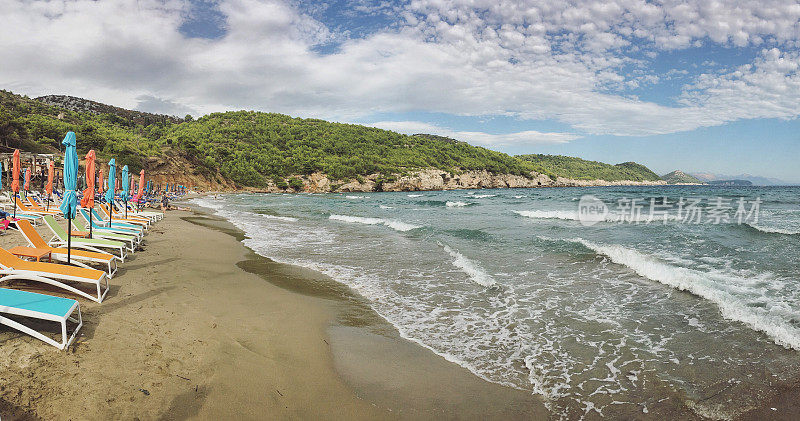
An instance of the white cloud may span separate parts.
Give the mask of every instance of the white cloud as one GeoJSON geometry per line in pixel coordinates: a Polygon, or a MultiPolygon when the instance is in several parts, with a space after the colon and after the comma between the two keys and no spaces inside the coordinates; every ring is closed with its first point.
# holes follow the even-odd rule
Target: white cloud
{"type": "MultiPolygon", "coordinates": [[[[335,55],[318,55],[313,47],[338,37],[323,24],[280,0],[223,0],[218,8],[226,17],[228,33],[219,40],[187,39],[178,30],[186,14],[185,3],[177,0],[57,1],[0,0],[0,11],[5,21],[0,27],[0,85],[32,95],[66,93],[133,108],[144,98],[154,105],[160,101],[203,112],[245,108],[341,120],[362,119],[374,113],[424,111],[464,115],[507,115],[529,120],[554,119],[571,125],[575,131],[596,134],[641,135],[677,132],[749,118],[795,118],[800,114],[797,46],[800,42],[800,5],[793,1],[724,2],[666,0],[658,4],[637,0],[578,0],[573,2],[472,0],[413,0],[402,14],[406,20],[398,27],[344,42],[335,55]],[[685,48],[698,43],[719,43],[730,48],[767,45],[751,65],[700,75],[684,91],[677,106],[664,106],[627,96],[625,89],[650,85],[675,73],[654,74],[646,62],[663,50],[685,48]]],[[[486,145],[572,140],[576,134],[530,132],[511,135],[457,132],[459,138],[486,145]]]]}
{"type": "Polygon", "coordinates": [[[488,147],[533,145],[542,144],[564,143],[581,138],[582,136],[570,133],[526,131],[498,134],[492,134],[483,132],[465,131],[460,131],[424,122],[414,121],[380,121],[366,125],[407,134],[415,134],[419,133],[440,135],[477,145],[488,147]]]}

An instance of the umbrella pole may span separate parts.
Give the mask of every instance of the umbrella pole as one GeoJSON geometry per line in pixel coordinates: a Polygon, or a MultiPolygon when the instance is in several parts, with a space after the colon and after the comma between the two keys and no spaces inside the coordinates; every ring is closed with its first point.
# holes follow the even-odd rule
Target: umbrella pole
{"type": "Polygon", "coordinates": [[[127,220],[127,215],[128,211],[127,206],[127,198],[124,202],[125,206],[125,217],[127,220]]]}
{"type": "Polygon", "coordinates": [[[92,229],[93,225],[92,220],[93,208],[89,210],[89,237],[91,240],[92,236],[92,229]]]}
{"type": "Polygon", "coordinates": [[[14,207],[12,219],[16,219],[16,204],[17,196],[15,192],[14,195],[14,207]]]}
{"type": "Polygon", "coordinates": [[[68,214],[68,219],[67,217],[68,225],[67,223],[68,243],[68,262],[66,263],[70,264],[71,258],[71,233],[72,231],[71,227],[71,223],[72,217],[71,219],[71,214],[68,214]]]}

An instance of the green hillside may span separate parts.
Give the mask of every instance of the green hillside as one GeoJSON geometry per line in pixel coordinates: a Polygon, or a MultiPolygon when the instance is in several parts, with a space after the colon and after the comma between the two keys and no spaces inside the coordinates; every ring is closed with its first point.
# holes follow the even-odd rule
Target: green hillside
{"type": "Polygon", "coordinates": [[[410,136],[371,127],[327,122],[322,120],[294,118],[280,114],[240,111],[211,114],[190,122],[172,126],[163,138],[163,142],[192,154],[205,155],[204,164],[212,168],[218,167],[235,181],[244,185],[257,186],[265,184],[271,177],[285,177],[289,175],[322,172],[335,179],[349,179],[357,176],[378,173],[387,175],[400,174],[410,169],[435,168],[452,172],[463,170],[486,170],[493,173],[528,175],[536,166],[505,154],[459,142],[448,142],[419,135],[410,136]]]}
{"type": "Polygon", "coordinates": [[[119,165],[129,165],[134,172],[143,167],[147,157],[177,157],[187,160],[202,174],[232,180],[241,186],[262,187],[273,181],[278,185],[285,185],[286,177],[321,172],[336,180],[349,180],[378,172],[386,181],[416,169],[433,168],[454,173],[472,170],[484,170],[497,174],[512,174],[530,177],[538,173],[575,179],[632,180],[659,180],[658,176],[645,167],[635,163],[611,165],[569,157],[541,155],[512,156],[441,136],[424,134],[410,135],[359,125],[335,123],[314,119],[295,118],[280,114],[244,111],[211,114],[197,119],[181,119],[127,110],[73,97],[49,96],[51,105],[6,91],[0,91],[0,149],[7,151],[16,148],[37,152],[61,152],[60,141],[69,130],[77,134],[79,155],[95,148],[101,160],[116,158],[119,165]]]}
{"type": "Polygon", "coordinates": [[[690,175],[678,170],[677,170],[662,176],[662,179],[671,184],[686,183],[691,183],[702,184],[702,181],[693,176],[690,175]]]}
{"type": "Polygon", "coordinates": [[[545,172],[568,178],[579,180],[592,180],[596,179],[608,181],[657,181],[661,178],[645,166],[634,162],[627,162],[614,165],[572,157],[557,155],[532,154],[530,155],[518,155],[517,158],[530,162],[542,168],[545,172]]]}
{"type": "Polygon", "coordinates": [[[243,111],[211,114],[193,121],[174,123],[165,120],[143,125],[126,113],[112,114],[74,111],[49,105],[5,91],[0,91],[0,142],[7,150],[18,148],[38,152],[58,152],[61,148],[60,141],[68,130],[77,134],[79,154],[94,148],[102,158],[115,157],[120,165],[126,164],[138,171],[146,157],[179,154],[210,171],[220,171],[222,175],[244,186],[264,186],[271,179],[320,171],[335,179],[347,179],[374,173],[383,173],[389,177],[412,169],[433,168],[454,172],[466,170],[486,170],[493,173],[528,175],[538,167],[505,154],[459,142],[444,141],[431,136],[421,135],[409,136],[385,130],[357,125],[333,123],[320,120],[295,118],[279,114],[243,111]]]}

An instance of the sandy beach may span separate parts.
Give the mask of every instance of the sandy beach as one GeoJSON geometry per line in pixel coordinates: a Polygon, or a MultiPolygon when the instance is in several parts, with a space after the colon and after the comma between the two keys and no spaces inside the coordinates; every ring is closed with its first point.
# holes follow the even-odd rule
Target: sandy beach
{"type": "MultiPolygon", "coordinates": [[[[479,419],[544,419],[548,414],[539,398],[525,392],[489,383],[417,345],[400,338],[395,329],[376,314],[349,289],[316,272],[273,262],[257,255],[240,244],[241,235],[227,222],[205,215],[174,211],[150,230],[144,248],[127,260],[113,280],[111,292],[102,304],[80,300],[85,325],[74,345],[64,352],[5,328],[0,331],[0,358],[3,375],[0,384],[0,408],[4,419],[479,419]]],[[[14,231],[0,238],[3,248],[22,244],[24,239],[14,231]]],[[[31,284],[16,284],[25,289],[59,295],[58,291],[31,284]]]]}

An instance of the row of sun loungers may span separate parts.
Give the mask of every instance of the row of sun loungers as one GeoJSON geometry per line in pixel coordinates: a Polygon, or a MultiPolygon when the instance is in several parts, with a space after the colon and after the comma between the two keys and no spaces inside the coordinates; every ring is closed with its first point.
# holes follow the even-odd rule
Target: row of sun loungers
{"type": "MultiPolygon", "coordinates": [[[[50,259],[58,263],[25,260],[0,247],[0,283],[13,280],[33,281],[53,286],[69,294],[101,303],[109,290],[109,281],[117,272],[119,263],[142,246],[144,234],[151,224],[164,218],[161,212],[138,212],[130,207],[125,218],[125,203],[118,204],[123,211],[115,210],[112,218],[106,205],[100,205],[95,209],[79,209],[78,215],[85,225],[81,227],[75,219],[71,221],[72,239],[68,238],[66,220],[59,221],[55,218],[61,213],[52,205],[49,211],[29,196],[24,201],[15,197],[13,203],[17,208],[17,219],[11,222],[10,227],[16,229],[32,248],[49,252],[50,259]],[[34,223],[44,224],[54,235],[47,242],[34,227],[34,223]],[[87,238],[85,232],[91,229],[91,238],[87,238]]],[[[2,287],[0,291],[0,323],[41,340],[60,349],[64,349],[71,345],[82,325],[79,301],[72,299],[2,287]],[[21,323],[27,318],[60,323],[62,337],[58,340],[21,323]]]]}

